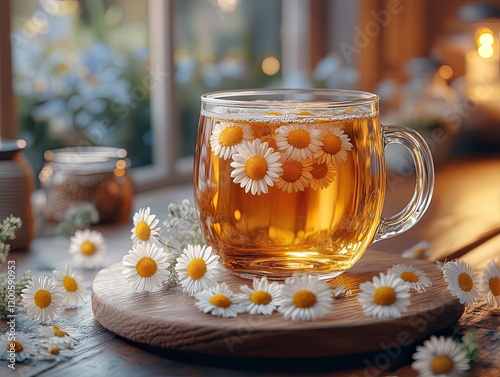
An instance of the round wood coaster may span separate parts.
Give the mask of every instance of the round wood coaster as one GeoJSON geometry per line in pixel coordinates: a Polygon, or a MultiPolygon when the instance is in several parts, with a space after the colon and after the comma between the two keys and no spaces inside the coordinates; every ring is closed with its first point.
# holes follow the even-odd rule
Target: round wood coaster
{"type": "MultiPolygon", "coordinates": [[[[351,355],[383,349],[394,349],[411,345],[452,324],[462,315],[464,308],[448,291],[441,272],[437,266],[429,262],[402,258],[398,255],[368,250],[353,268],[336,279],[333,284],[341,284],[353,291],[351,295],[335,300],[332,312],[320,319],[310,322],[285,320],[281,314],[276,312],[269,316],[241,314],[234,318],[219,318],[200,312],[195,305],[195,298],[188,296],[180,287],[164,288],[156,292],[135,292],[122,276],[122,264],[118,263],[102,270],[97,274],[92,287],[92,307],[96,319],[105,328],[129,340],[156,347],[222,356],[245,356],[269,358],[298,358],[351,355]],[[381,319],[364,316],[356,298],[359,291],[359,285],[398,263],[411,264],[423,270],[432,281],[432,286],[422,293],[412,292],[410,309],[399,319],[381,319]]],[[[224,272],[217,281],[225,281],[234,292],[240,292],[239,286],[251,283],[224,272]]]]}

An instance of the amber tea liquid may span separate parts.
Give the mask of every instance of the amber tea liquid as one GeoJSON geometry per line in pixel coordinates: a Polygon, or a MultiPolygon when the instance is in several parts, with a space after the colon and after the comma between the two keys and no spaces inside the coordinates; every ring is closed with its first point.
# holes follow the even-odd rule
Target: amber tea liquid
{"type": "Polygon", "coordinates": [[[202,112],[199,126],[194,175],[195,203],[199,212],[201,228],[206,240],[220,255],[223,263],[232,272],[242,276],[265,276],[276,279],[283,279],[295,273],[317,274],[324,278],[336,276],[348,269],[359,259],[372,241],[380,221],[385,191],[385,172],[381,131],[377,114],[364,113],[356,108],[324,114],[298,108],[286,113],[281,110],[247,114],[214,114],[202,112]]]}

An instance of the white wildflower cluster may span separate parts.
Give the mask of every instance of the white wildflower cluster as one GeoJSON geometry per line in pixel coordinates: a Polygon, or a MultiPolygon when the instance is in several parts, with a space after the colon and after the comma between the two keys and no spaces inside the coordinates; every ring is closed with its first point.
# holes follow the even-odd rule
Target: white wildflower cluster
{"type": "Polygon", "coordinates": [[[7,242],[14,240],[16,235],[16,231],[20,229],[22,225],[22,220],[18,217],[11,215],[6,218],[0,224],[0,264],[4,263],[10,251],[10,246],[7,242]]]}

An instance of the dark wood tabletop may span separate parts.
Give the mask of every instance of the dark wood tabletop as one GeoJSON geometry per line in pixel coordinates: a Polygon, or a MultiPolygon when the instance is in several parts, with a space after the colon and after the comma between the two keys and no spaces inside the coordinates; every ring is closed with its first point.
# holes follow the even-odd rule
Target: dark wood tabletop
{"type": "MultiPolygon", "coordinates": [[[[266,376],[305,375],[357,377],[374,376],[417,376],[410,366],[414,346],[404,350],[393,363],[377,368],[370,367],[374,354],[355,357],[289,360],[285,363],[275,360],[264,360],[249,358],[214,357],[173,350],[157,349],[134,343],[117,336],[103,328],[94,318],[90,303],[90,286],[98,270],[85,272],[84,278],[88,286],[88,302],[81,307],[64,311],[58,321],[61,325],[74,330],[80,342],[74,349],[74,357],[58,362],[16,363],[16,370],[8,369],[6,365],[0,365],[0,376],[40,376],[44,377],[105,376],[252,376],[256,374],[266,376]]],[[[432,245],[432,253],[427,259],[432,262],[460,258],[479,271],[492,259],[500,257],[500,158],[462,158],[450,161],[436,171],[434,197],[428,210],[421,221],[403,235],[376,243],[370,248],[391,253],[399,253],[423,239],[432,245]]],[[[469,376],[488,377],[500,376],[500,310],[482,303],[467,307],[454,327],[463,332],[476,329],[478,337],[478,355],[469,376]]],[[[57,265],[72,262],[68,250],[70,237],[37,237],[28,251],[15,251],[8,258],[16,262],[17,274],[32,268],[37,273],[48,273],[57,265]]],[[[133,210],[148,206],[164,221],[168,204],[192,198],[192,190],[189,184],[154,191],[137,195],[133,210]]],[[[130,247],[130,224],[98,226],[109,244],[104,265],[118,262],[130,247]]],[[[410,173],[406,176],[391,174],[388,179],[385,215],[393,214],[404,206],[413,191],[414,177],[410,173]]],[[[20,313],[17,320],[18,331],[27,330],[36,323],[20,313]]],[[[5,330],[8,324],[1,320],[0,327],[5,330]]],[[[450,328],[442,333],[449,335],[454,329],[450,328]]]]}

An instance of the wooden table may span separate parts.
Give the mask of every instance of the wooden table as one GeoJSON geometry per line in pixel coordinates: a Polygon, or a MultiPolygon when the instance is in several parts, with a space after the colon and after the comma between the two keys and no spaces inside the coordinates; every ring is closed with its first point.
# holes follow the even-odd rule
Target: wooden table
{"type": "MultiPolygon", "coordinates": [[[[74,327],[81,341],[74,350],[76,355],[67,361],[16,364],[17,368],[14,372],[2,364],[0,376],[40,376],[44,377],[93,376],[253,376],[258,372],[262,376],[305,375],[356,377],[373,376],[417,376],[409,366],[414,348],[410,347],[397,357],[395,362],[380,368],[373,368],[374,355],[364,355],[354,358],[332,359],[326,358],[284,363],[252,359],[211,357],[170,350],[159,350],[132,343],[104,329],[95,319],[89,302],[82,307],[74,310],[65,310],[60,322],[64,326],[74,327]]],[[[480,271],[492,257],[500,257],[500,158],[457,160],[449,163],[438,170],[436,176],[434,198],[428,211],[416,226],[403,235],[377,243],[372,248],[389,252],[398,253],[422,239],[428,240],[434,248],[430,261],[461,258],[480,271]]],[[[470,376],[487,377],[500,376],[500,310],[479,304],[467,308],[457,325],[463,330],[477,330],[479,338],[479,356],[470,376]]],[[[10,259],[15,260],[18,274],[30,268],[37,273],[49,273],[55,265],[70,263],[71,259],[68,253],[69,238],[61,237],[35,238],[30,251],[18,251],[11,254],[10,259]]],[[[140,194],[136,199],[134,209],[150,206],[162,220],[166,219],[167,207],[169,203],[193,198],[191,187],[187,185],[140,194]]],[[[127,224],[97,227],[105,235],[109,248],[105,261],[106,265],[120,261],[130,246],[131,222],[127,224]]],[[[402,207],[408,198],[413,187],[413,177],[390,176],[388,183],[388,196],[384,212],[387,216],[402,207]]],[[[18,331],[29,328],[35,323],[21,314],[18,319],[18,331]]],[[[85,279],[90,287],[97,270],[85,273],[85,279]]],[[[0,327],[5,329],[6,323],[2,320],[0,327]]]]}

